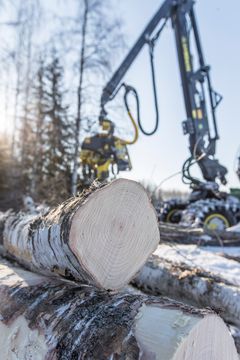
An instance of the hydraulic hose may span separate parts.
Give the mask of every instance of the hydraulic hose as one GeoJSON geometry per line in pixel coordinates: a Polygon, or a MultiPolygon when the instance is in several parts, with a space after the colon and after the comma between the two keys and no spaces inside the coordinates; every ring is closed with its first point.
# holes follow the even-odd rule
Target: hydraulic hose
{"type": "Polygon", "coordinates": [[[138,140],[139,134],[138,127],[136,122],[130,110],[130,108],[128,104],[128,96],[131,92],[134,96],[136,101],[137,113],[137,118],[139,122],[140,110],[139,99],[136,91],[134,88],[124,84],[125,89],[124,100],[125,106],[129,117],[131,121],[134,128],[134,132],[135,132],[133,140],[129,141],[125,140],[121,140],[127,145],[131,145],[134,144],[138,140]]]}
{"type": "Polygon", "coordinates": [[[154,63],[153,48],[153,44],[149,44],[150,54],[150,63],[151,69],[152,83],[153,89],[154,103],[156,116],[155,125],[152,131],[149,132],[144,129],[141,122],[140,117],[138,117],[138,124],[141,131],[144,135],[149,136],[154,135],[156,132],[158,128],[159,124],[159,110],[158,106],[157,89],[156,83],[155,68],[154,63]]]}

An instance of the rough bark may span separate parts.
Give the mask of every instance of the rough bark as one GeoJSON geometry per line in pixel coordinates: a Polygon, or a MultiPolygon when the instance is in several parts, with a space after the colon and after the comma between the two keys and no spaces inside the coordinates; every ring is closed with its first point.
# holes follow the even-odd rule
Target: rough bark
{"type": "Polygon", "coordinates": [[[5,260],[0,259],[0,341],[1,355],[2,359],[49,360],[94,359],[102,360],[119,359],[124,360],[145,359],[168,360],[199,359],[201,354],[201,358],[211,360],[237,360],[238,356],[230,332],[220,317],[208,310],[197,310],[191,307],[164,298],[160,299],[148,296],[125,293],[112,293],[96,289],[91,286],[80,286],[69,281],[63,281],[41,276],[22,269],[11,264],[5,260]]]}
{"type": "Polygon", "coordinates": [[[161,223],[160,221],[159,226],[162,241],[167,242],[172,242],[184,244],[197,244],[203,246],[217,246],[221,245],[228,246],[240,246],[240,233],[231,231],[213,231],[205,229],[198,229],[186,227],[179,225],[170,224],[166,223],[161,223]]]}
{"type": "Polygon", "coordinates": [[[150,294],[168,296],[178,300],[186,302],[198,307],[209,307],[221,313],[221,316],[227,321],[240,327],[240,287],[225,278],[197,267],[194,263],[190,266],[184,262],[184,257],[181,264],[177,261],[170,260],[154,255],[153,254],[146,264],[141,270],[133,281],[134,286],[150,294]]]}
{"type": "Polygon", "coordinates": [[[130,280],[143,265],[149,256],[156,248],[160,240],[156,214],[143,187],[132,180],[119,179],[105,186],[97,184],[79,197],[71,198],[59,206],[43,216],[18,213],[9,216],[5,223],[3,245],[8,254],[28,269],[48,275],[59,275],[85,283],[93,284],[106,289],[117,289],[127,284],[130,280]]]}

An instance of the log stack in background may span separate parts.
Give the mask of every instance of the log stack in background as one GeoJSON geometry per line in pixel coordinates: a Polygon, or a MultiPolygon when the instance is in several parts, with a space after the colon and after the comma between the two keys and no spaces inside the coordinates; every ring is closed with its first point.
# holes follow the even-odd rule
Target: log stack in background
{"type": "Polygon", "coordinates": [[[205,229],[201,228],[193,228],[184,226],[177,224],[166,223],[160,222],[159,225],[161,236],[162,243],[163,242],[179,244],[197,244],[203,246],[223,246],[225,247],[240,246],[240,232],[234,231],[234,227],[229,231],[225,230],[221,231],[205,229]]]}
{"type": "Polygon", "coordinates": [[[228,255],[235,251],[238,255],[239,249],[225,248],[226,255],[222,247],[201,248],[195,245],[185,245],[161,244],[137,275],[133,281],[133,285],[140,289],[145,293],[157,296],[168,296],[176,300],[199,307],[209,307],[218,312],[221,316],[231,327],[234,326],[233,332],[239,352],[240,350],[240,265],[233,255],[228,255]]]}
{"type": "Polygon", "coordinates": [[[221,311],[221,315],[225,320],[234,324],[240,327],[240,287],[215,274],[204,270],[195,266],[190,266],[183,261],[179,263],[171,261],[155,255],[153,255],[144,266],[133,281],[133,285],[149,294],[156,295],[168,296],[181,301],[186,302],[199,307],[210,307],[217,311],[221,311]]]}

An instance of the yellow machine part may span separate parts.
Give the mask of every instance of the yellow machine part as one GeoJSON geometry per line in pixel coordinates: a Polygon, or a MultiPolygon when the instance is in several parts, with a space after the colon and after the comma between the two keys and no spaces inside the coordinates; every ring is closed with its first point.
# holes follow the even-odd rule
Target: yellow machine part
{"type": "MultiPolygon", "coordinates": [[[[100,179],[104,178],[104,175],[109,172],[110,165],[114,165],[115,161],[114,157],[110,157],[106,159],[104,156],[104,149],[107,153],[109,150],[109,145],[105,144],[100,150],[99,152],[89,149],[82,149],[80,153],[80,158],[82,165],[86,165],[91,169],[95,171],[97,178],[100,179]]],[[[108,132],[108,134],[100,134],[97,136],[112,139],[114,145],[115,151],[115,155],[118,160],[126,161],[126,157],[129,164],[129,169],[131,169],[131,164],[130,160],[126,146],[134,144],[138,139],[139,134],[137,125],[130,111],[129,110],[128,115],[134,128],[134,136],[132,140],[127,140],[114,136],[111,132],[111,122],[107,119],[102,121],[101,124],[103,130],[108,132]]],[[[92,140],[91,136],[84,139],[84,144],[91,144],[92,140]]]]}
{"type": "Polygon", "coordinates": [[[80,154],[80,158],[83,165],[87,165],[89,168],[93,169],[96,173],[96,177],[101,181],[104,177],[104,173],[108,173],[109,169],[109,166],[113,163],[113,159],[111,158],[110,157],[107,161],[100,156],[100,154],[96,154],[94,151],[88,150],[81,150],[80,154]]]}
{"type": "Polygon", "coordinates": [[[180,210],[176,208],[177,209],[171,209],[167,215],[166,220],[166,222],[170,223],[173,221],[171,220],[174,214],[180,210]]]}
{"type": "Polygon", "coordinates": [[[114,141],[114,145],[117,150],[117,155],[118,159],[120,159],[124,160],[125,154],[126,154],[125,147],[126,149],[126,144],[122,139],[115,137],[114,141]]]}
{"type": "Polygon", "coordinates": [[[107,131],[109,132],[111,129],[111,122],[107,120],[102,120],[101,124],[102,130],[107,131]]]}
{"type": "Polygon", "coordinates": [[[80,153],[80,158],[82,163],[89,166],[94,168],[96,165],[101,164],[101,165],[105,162],[100,155],[95,152],[91,150],[88,150],[82,149],[80,153]]]}
{"type": "Polygon", "coordinates": [[[139,134],[138,127],[135,120],[132,115],[130,111],[129,110],[128,115],[131,121],[134,128],[134,136],[133,140],[129,140],[119,139],[123,142],[121,143],[125,145],[130,145],[134,144],[138,140],[139,134]]]}
{"type": "Polygon", "coordinates": [[[112,161],[114,160],[111,159],[107,160],[104,164],[100,165],[97,166],[97,177],[98,179],[102,179],[102,177],[103,173],[107,173],[109,170],[109,166],[114,162],[112,161]]]}

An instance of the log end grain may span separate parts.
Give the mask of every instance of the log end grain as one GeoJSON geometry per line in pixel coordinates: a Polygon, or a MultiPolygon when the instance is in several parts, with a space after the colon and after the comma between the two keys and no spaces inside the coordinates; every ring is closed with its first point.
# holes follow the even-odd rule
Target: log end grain
{"type": "Polygon", "coordinates": [[[163,308],[151,305],[143,306],[139,311],[135,326],[135,335],[142,354],[142,358],[160,360],[185,360],[189,359],[194,360],[238,360],[238,355],[233,340],[227,327],[219,316],[212,314],[207,314],[203,317],[194,315],[190,313],[183,312],[179,309],[167,308],[163,308]]]}
{"type": "Polygon", "coordinates": [[[104,288],[116,290],[128,283],[145,262],[149,256],[156,248],[160,240],[158,225],[155,210],[151,204],[147,194],[141,185],[133,181],[124,179],[118,179],[110,184],[95,191],[77,211],[74,216],[72,222],[69,240],[71,248],[87,272],[91,274],[98,285],[104,288]]]}

